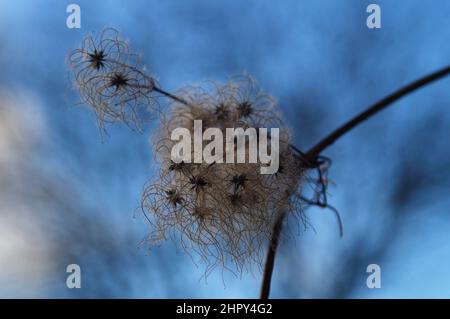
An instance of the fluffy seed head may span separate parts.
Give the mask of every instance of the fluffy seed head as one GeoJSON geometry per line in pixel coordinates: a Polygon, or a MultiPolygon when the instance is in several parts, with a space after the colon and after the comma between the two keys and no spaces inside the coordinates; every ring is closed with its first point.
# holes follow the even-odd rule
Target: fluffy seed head
{"type": "Polygon", "coordinates": [[[173,239],[190,254],[197,252],[210,267],[218,265],[227,266],[231,262],[240,271],[253,260],[261,265],[263,247],[270,235],[275,219],[283,212],[301,213],[299,202],[291,199],[299,192],[304,171],[295,155],[289,146],[290,133],[278,114],[274,99],[260,90],[251,78],[244,76],[234,78],[224,84],[212,84],[206,88],[189,88],[178,93],[188,105],[176,102],[171,105],[169,114],[162,122],[153,139],[154,150],[161,165],[158,179],[148,184],[143,192],[142,205],[144,213],[152,225],[148,241],[153,244],[169,237],[173,239]],[[194,120],[202,120],[204,130],[210,127],[222,128],[225,136],[225,128],[250,127],[280,128],[280,169],[276,174],[264,175],[260,173],[261,163],[249,163],[247,158],[246,163],[174,163],[171,158],[171,149],[177,142],[170,140],[171,132],[176,128],[185,128],[189,130],[193,139],[194,120]]]}
{"type": "Polygon", "coordinates": [[[103,129],[106,123],[122,122],[133,128],[140,129],[142,123],[147,121],[153,112],[159,108],[153,91],[156,84],[154,78],[145,73],[144,69],[136,55],[131,53],[127,44],[119,36],[116,30],[108,28],[102,31],[98,37],[88,36],[82,41],[81,46],[72,52],[69,57],[69,64],[75,85],[80,94],[82,102],[92,107],[97,117],[99,126],[103,129]]]}

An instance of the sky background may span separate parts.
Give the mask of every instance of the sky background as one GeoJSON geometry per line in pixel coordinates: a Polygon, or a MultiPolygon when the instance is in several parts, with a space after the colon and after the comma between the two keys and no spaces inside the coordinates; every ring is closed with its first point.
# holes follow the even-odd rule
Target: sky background
{"type": "MultiPolygon", "coordinates": [[[[304,151],[330,131],[380,98],[417,78],[450,64],[450,1],[438,0],[428,3],[421,1],[376,1],[381,7],[382,29],[371,30],[366,27],[368,1],[256,1],[90,1],[0,1],[0,297],[89,298],[93,297],[132,298],[253,298],[258,296],[261,276],[257,268],[239,277],[217,268],[205,281],[202,277],[203,269],[169,242],[150,251],[139,243],[145,238],[148,227],[137,210],[143,185],[156,171],[148,138],[154,128],[153,123],[141,135],[122,125],[108,127],[109,136],[100,136],[92,111],[79,105],[79,98],[68,77],[67,57],[86,34],[110,27],[117,28],[162,86],[171,91],[206,80],[225,80],[230,76],[246,72],[252,75],[264,89],[276,98],[284,117],[294,132],[296,146],[304,151]],[[66,266],[72,263],[80,264],[82,272],[82,289],[66,288],[66,266]],[[81,29],[67,29],[66,5],[77,2],[81,8],[81,29]]],[[[289,221],[295,235],[282,243],[274,271],[272,296],[276,298],[409,298],[450,298],[450,114],[450,81],[450,77],[412,94],[350,133],[324,152],[333,161],[329,202],[339,210],[344,224],[345,235],[341,240],[331,212],[312,208],[307,214],[314,229],[299,229],[289,221]],[[382,289],[368,289],[366,267],[373,263],[380,264],[382,273],[382,289]]]]}

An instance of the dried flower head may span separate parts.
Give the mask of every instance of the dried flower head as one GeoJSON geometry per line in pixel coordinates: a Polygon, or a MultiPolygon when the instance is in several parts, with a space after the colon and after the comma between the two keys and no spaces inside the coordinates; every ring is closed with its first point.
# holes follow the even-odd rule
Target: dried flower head
{"type": "Polygon", "coordinates": [[[225,267],[231,262],[235,269],[242,270],[251,260],[261,265],[263,245],[270,236],[273,224],[280,213],[288,211],[301,214],[300,202],[292,199],[294,194],[299,192],[304,171],[298,159],[289,146],[290,133],[278,114],[274,99],[260,90],[251,78],[244,76],[231,79],[227,84],[213,84],[206,88],[188,88],[178,94],[186,103],[174,102],[166,119],[163,119],[153,141],[155,152],[161,164],[159,178],[146,186],[142,200],[142,207],[145,215],[152,225],[148,241],[152,244],[171,237],[189,253],[196,252],[212,267],[220,264],[225,267]],[[280,132],[279,146],[280,168],[276,174],[264,175],[260,173],[261,163],[199,163],[173,162],[171,158],[171,149],[177,143],[170,139],[172,131],[176,128],[185,128],[193,134],[195,120],[202,120],[204,130],[210,127],[222,128],[253,127],[279,128],[280,132]]]}
{"type": "Polygon", "coordinates": [[[80,47],[71,52],[69,56],[69,64],[73,70],[76,82],[81,82],[89,78],[90,75],[96,75],[99,71],[108,72],[108,70],[114,69],[117,64],[126,64],[129,56],[131,56],[129,48],[127,44],[119,38],[119,34],[117,30],[110,28],[105,28],[96,38],[92,35],[87,35],[82,41],[80,47]]]}
{"type": "Polygon", "coordinates": [[[90,35],[83,40],[80,48],[73,51],[69,57],[69,63],[76,87],[80,94],[82,102],[92,107],[96,113],[99,126],[103,129],[105,123],[123,122],[134,128],[140,129],[142,122],[147,121],[154,110],[158,108],[154,90],[156,84],[154,78],[144,72],[144,69],[136,55],[131,53],[127,44],[119,38],[118,31],[107,27],[96,39],[90,35]]]}

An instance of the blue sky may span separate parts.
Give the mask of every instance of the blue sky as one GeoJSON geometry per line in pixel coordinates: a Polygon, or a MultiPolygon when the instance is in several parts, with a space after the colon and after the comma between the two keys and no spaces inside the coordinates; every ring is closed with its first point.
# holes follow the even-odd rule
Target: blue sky
{"type": "MultiPolygon", "coordinates": [[[[101,138],[93,115],[87,108],[78,106],[79,99],[68,77],[67,56],[88,32],[97,32],[108,26],[118,29],[165,89],[173,90],[206,80],[225,80],[229,76],[246,72],[252,75],[262,87],[276,98],[299,148],[307,149],[327,133],[373,102],[412,80],[450,63],[450,3],[442,0],[427,4],[422,1],[377,1],[381,8],[382,29],[370,31],[365,25],[367,1],[283,1],[275,5],[272,1],[75,1],[81,8],[82,29],[69,29],[65,26],[67,1],[18,1],[0,1],[0,88],[2,117],[0,124],[0,226],[0,293],[1,297],[200,297],[254,297],[258,294],[260,275],[257,269],[238,278],[218,269],[205,280],[201,279],[203,269],[169,243],[150,251],[139,244],[147,232],[147,225],[136,210],[143,184],[152,177],[156,170],[148,137],[155,126],[150,124],[142,135],[121,126],[108,127],[109,136],[101,138]],[[70,263],[80,263],[83,275],[83,289],[69,290],[65,285],[65,266],[70,263]]],[[[445,79],[399,101],[396,105],[355,130],[323,153],[333,159],[329,202],[341,212],[346,235],[340,240],[332,214],[319,209],[307,211],[314,230],[300,231],[292,224],[294,236],[283,242],[274,275],[273,297],[355,297],[359,298],[402,297],[448,297],[450,293],[450,218],[450,148],[446,138],[449,134],[450,79],[445,79]],[[365,267],[370,263],[380,264],[382,271],[382,289],[367,290],[365,267]]]]}

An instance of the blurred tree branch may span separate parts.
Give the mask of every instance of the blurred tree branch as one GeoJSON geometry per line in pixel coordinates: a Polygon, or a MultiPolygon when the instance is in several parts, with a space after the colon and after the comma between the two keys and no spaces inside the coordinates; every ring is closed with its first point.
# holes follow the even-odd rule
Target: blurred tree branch
{"type": "MultiPolygon", "coordinates": [[[[332,132],[305,153],[311,163],[315,163],[317,158],[321,152],[345,134],[372,117],[379,112],[383,110],[401,98],[429,84],[450,74],[450,66],[447,66],[435,72],[421,78],[405,86],[372,105],[362,112],[332,132]]],[[[265,299],[269,298],[271,281],[277,249],[284,219],[286,212],[279,217],[274,225],[272,235],[269,244],[263,273],[260,298],[265,299]]]]}

